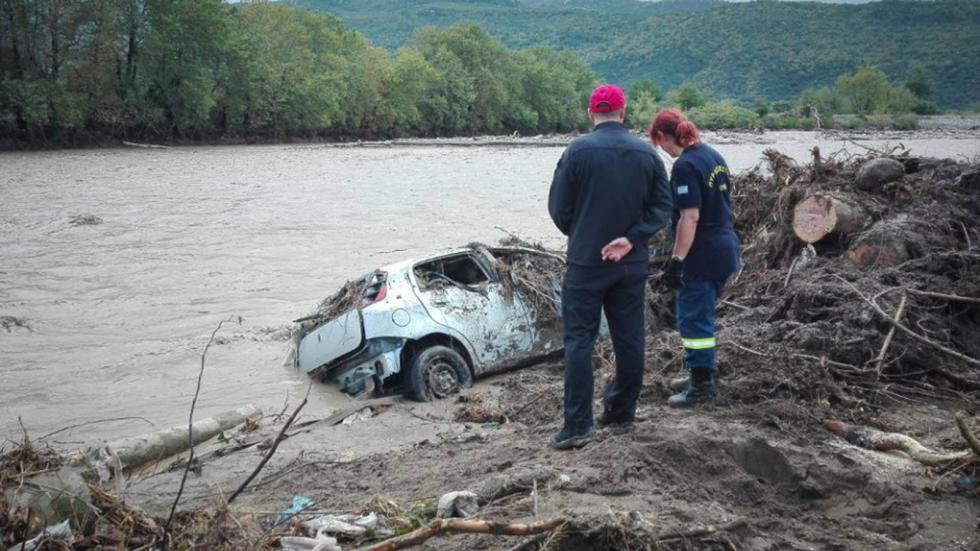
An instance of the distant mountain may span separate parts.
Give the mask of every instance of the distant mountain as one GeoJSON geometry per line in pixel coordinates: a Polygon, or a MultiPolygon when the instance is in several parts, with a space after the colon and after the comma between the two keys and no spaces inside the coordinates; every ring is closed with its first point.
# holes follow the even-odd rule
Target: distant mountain
{"type": "Polygon", "coordinates": [[[770,99],[793,99],[806,87],[832,85],[837,76],[865,65],[877,65],[894,80],[901,81],[911,60],[921,61],[935,78],[936,99],[948,107],[961,108],[980,102],[980,3],[975,0],[939,0],[932,2],[894,0],[856,5],[807,2],[762,1],[733,3],[710,0],[668,0],[657,2],[610,0],[601,3],[583,0],[289,0],[292,4],[331,12],[381,45],[394,51],[410,38],[416,28],[427,25],[444,27],[463,20],[475,21],[512,48],[542,45],[578,52],[605,80],[626,84],[648,78],[669,90],[688,80],[715,98],[731,97],[748,102],[761,95],[770,99]],[[611,16],[596,15],[597,4],[611,16]]]}

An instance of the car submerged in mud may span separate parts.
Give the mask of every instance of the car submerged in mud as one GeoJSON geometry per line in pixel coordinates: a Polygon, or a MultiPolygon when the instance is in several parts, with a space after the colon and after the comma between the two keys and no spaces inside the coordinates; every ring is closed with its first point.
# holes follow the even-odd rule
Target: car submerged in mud
{"type": "Polygon", "coordinates": [[[389,265],[346,284],[340,291],[323,302],[313,315],[294,321],[300,325],[294,333],[294,362],[297,369],[322,380],[335,382],[346,393],[357,396],[400,391],[414,400],[425,401],[447,397],[470,385],[473,378],[534,363],[562,349],[560,319],[560,282],[565,260],[559,255],[528,247],[490,247],[474,246],[421,260],[413,260],[389,265]]]}

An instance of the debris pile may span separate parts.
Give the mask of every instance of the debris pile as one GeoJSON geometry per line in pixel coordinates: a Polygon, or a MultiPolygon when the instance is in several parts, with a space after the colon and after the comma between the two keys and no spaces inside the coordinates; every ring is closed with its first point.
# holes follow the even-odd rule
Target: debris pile
{"type": "Polygon", "coordinates": [[[980,232],[980,165],[956,161],[918,158],[903,151],[878,152],[874,155],[844,159],[824,158],[814,149],[814,163],[800,167],[778,152],[766,151],[770,174],[757,170],[735,178],[733,199],[737,230],[742,240],[744,267],[733,280],[719,308],[720,367],[731,397],[752,402],[775,396],[802,398],[851,405],[885,399],[945,398],[980,389],[980,232]]]}

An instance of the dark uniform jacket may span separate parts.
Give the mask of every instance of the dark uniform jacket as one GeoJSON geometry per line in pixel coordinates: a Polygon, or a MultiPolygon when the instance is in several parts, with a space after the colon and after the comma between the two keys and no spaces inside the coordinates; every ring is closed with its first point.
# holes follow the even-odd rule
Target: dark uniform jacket
{"type": "Polygon", "coordinates": [[[599,266],[604,265],[600,249],[616,238],[627,237],[634,247],[620,262],[648,262],[647,242],[650,237],[670,223],[673,206],[671,192],[663,162],[648,143],[631,135],[621,123],[608,122],[597,125],[591,133],[576,139],[567,147],[556,168],[549,196],[549,212],[558,229],[568,236],[567,260],[570,265],[599,266]]]}
{"type": "Polygon", "coordinates": [[[684,277],[686,281],[709,281],[724,283],[740,266],[739,242],[733,227],[733,217],[731,209],[731,182],[729,168],[720,154],[708,145],[700,144],[686,148],[673,164],[671,179],[676,209],[673,218],[675,233],[681,209],[699,208],[699,218],[694,241],[685,261],[684,277]]]}

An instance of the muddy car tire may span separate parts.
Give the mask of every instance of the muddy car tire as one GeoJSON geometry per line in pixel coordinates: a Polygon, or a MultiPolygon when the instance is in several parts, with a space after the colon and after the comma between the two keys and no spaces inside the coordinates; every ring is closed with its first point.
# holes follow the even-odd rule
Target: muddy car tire
{"type": "Polygon", "coordinates": [[[407,393],[409,397],[417,401],[429,401],[445,398],[457,393],[463,388],[471,386],[472,382],[472,375],[465,359],[455,349],[444,346],[433,346],[419,351],[412,359],[407,379],[407,393]]]}

